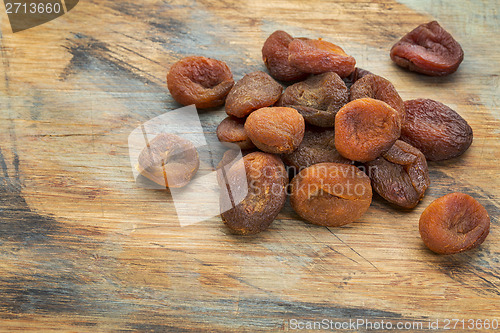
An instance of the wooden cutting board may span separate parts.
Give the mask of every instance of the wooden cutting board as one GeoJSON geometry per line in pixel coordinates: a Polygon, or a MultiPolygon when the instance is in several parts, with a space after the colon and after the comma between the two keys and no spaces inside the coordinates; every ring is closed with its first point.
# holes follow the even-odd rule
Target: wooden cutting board
{"type": "MultiPolygon", "coordinates": [[[[499,90],[500,60],[498,6],[494,1],[373,1],[367,2],[341,1],[141,1],[83,0],[68,14],[39,27],[12,34],[5,12],[1,9],[0,145],[0,331],[61,329],[72,331],[229,331],[292,330],[311,320],[341,322],[360,319],[398,323],[437,323],[443,329],[447,319],[466,320],[455,325],[456,332],[476,319],[500,320],[499,151],[499,90]],[[447,104],[461,114],[474,129],[474,143],[462,158],[430,164],[432,184],[420,206],[410,211],[395,209],[378,197],[360,221],[335,229],[304,224],[288,204],[268,231],[251,238],[230,235],[217,216],[192,226],[180,227],[170,193],[136,187],[128,155],[127,137],[132,130],[146,121],[178,107],[167,91],[165,76],[169,65],[186,55],[203,55],[227,61],[236,79],[251,71],[264,69],[260,49],[268,35],[279,28],[297,36],[320,37],[338,44],[357,59],[357,65],[392,80],[403,99],[432,98],[447,104]],[[467,192],[488,209],[492,221],[491,234],[479,249],[453,256],[437,256],[425,248],[418,234],[418,218],[425,207],[436,198],[454,191],[467,192]],[[418,25],[436,18],[462,45],[466,57],[457,73],[445,78],[431,78],[404,71],[390,62],[389,49],[400,37],[418,25]]],[[[199,111],[205,133],[211,136],[225,115],[223,109],[199,111]]]]}

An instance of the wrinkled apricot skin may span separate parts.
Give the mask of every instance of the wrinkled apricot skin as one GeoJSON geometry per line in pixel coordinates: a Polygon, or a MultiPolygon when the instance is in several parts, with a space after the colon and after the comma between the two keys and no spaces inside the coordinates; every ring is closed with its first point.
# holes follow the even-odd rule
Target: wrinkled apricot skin
{"type": "Polygon", "coordinates": [[[336,45],[326,41],[319,39],[318,40],[305,38],[295,38],[289,45],[289,60],[292,65],[304,72],[314,74],[319,74],[327,72],[335,72],[342,78],[349,76],[354,70],[356,62],[354,58],[346,54],[343,49],[336,45]]]}
{"type": "Polygon", "coordinates": [[[442,76],[450,74],[457,70],[464,57],[464,53],[459,43],[445,30],[435,20],[426,24],[422,24],[410,32],[406,35],[392,47],[390,54],[392,60],[398,65],[409,70],[432,76],[442,76]]]}
{"type": "Polygon", "coordinates": [[[301,143],[296,150],[289,154],[283,154],[282,158],[285,163],[297,173],[310,166],[319,163],[328,162],[350,164],[353,162],[341,156],[335,148],[334,139],[334,132],[333,128],[324,128],[308,125],[306,127],[304,137],[301,143]]]}
{"type": "Polygon", "coordinates": [[[372,188],[387,201],[404,208],[414,208],[424,196],[426,190],[430,184],[430,180],[427,163],[424,155],[416,148],[402,141],[398,140],[389,150],[380,157],[371,162],[367,162],[365,166],[372,183],[372,188]]]}
{"type": "Polygon", "coordinates": [[[288,46],[293,39],[294,38],[284,31],[278,30],[271,34],[264,43],[262,50],[262,54],[263,60],[271,76],[277,80],[288,82],[293,81],[297,81],[305,79],[309,74],[301,71],[290,64],[289,57],[288,46]]]}
{"type": "MultiPolygon", "coordinates": [[[[274,220],[284,206],[286,199],[286,187],[288,183],[288,176],[284,165],[278,156],[261,152],[253,152],[243,157],[244,166],[246,174],[248,187],[248,193],[244,200],[229,210],[221,213],[221,217],[225,225],[234,233],[244,235],[250,235],[258,233],[267,229],[274,220]]],[[[236,163],[229,169],[227,178],[231,179],[232,174],[240,172],[234,168],[241,167],[241,163],[236,163]]]]}
{"type": "Polygon", "coordinates": [[[422,240],[429,249],[438,254],[452,254],[470,250],[477,247],[484,242],[489,232],[490,226],[490,218],[486,210],[480,203],[470,196],[466,194],[457,192],[449,194],[435,200],[425,209],[420,218],[419,225],[419,229],[422,240]]]}
{"type": "Polygon", "coordinates": [[[302,115],[307,123],[317,126],[326,127],[334,127],[335,115],[339,109],[348,102],[349,91],[340,77],[335,72],[328,72],[319,75],[313,76],[303,81],[294,84],[286,88],[278,103],[279,106],[285,106],[294,108],[302,115]]]}
{"type": "Polygon", "coordinates": [[[362,98],[351,101],[340,109],[336,116],[335,123],[335,146],[340,154],[348,159],[360,162],[366,162],[374,160],[392,147],[400,135],[401,123],[399,113],[385,102],[370,98],[362,98]]]}
{"type": "Polygon", "coordinates": [[[349,90],[353,84],[358,80],[367,75],[372,73],[368,71],[358,67],[356,67],[354,71],[348,76],[344,78],[343,79],[343,80],[346,85],[349,90]]]}
{"type": "Polygon", "coordinates": [[[187,185],[196,173],[199,167],[199,158],[198,153],[194,145],[188,140],[174,134],[163,133],[156,136],[141,152],[138,158],[138,170],[140,174],[159,185],[172,188],[179,188],[187,185]]]}
{"type": "Polygon", "coordinates": [[[225,110],[228,115],[241,118],[246,116],[255,110],[265,107],[274,105],[280,97],[283,90],[282,86],[266,73],[260,71],[256,71],[246,75],[236,83],[229,93],[226,100],[225,110]]]}
{"type": "Polygon", "coordinates": [[[255,145],[251,141],[246,133],[244,128],[245,118],[226,117],[218,126],[216,132],[218,138],[220,142],[226,143],[230,143],[238,145],[240,149],[245,150],[255,148],[255,145]]]}
{"type": "Polygon", "coordinates": [[[391,82],[384,78],[373,74],[368,74],[356,81],[352,86],[350,90],[350,99],[351,101],[356,99],[369,97],[370,98],[377,99],[383,101],[396,110],[400,115],[403,123],[405,116],[405,109],[403,100],[391,82]]]}
{"type": "Polygon", "coordinates": [[[469,147],[473,140],[473,130],[466,121],[457,113],[447,106],[439,102],[429,99],[417,99],[405,101],[406,118],[401,130],[401,140],[406,142],[419,149],[425,156],[428,160],[435,161],[447,160],[462,155],[469,147]]]}
{"type": "Polygon", "coordinates": [[[173,64],[167,75],[167,86],[174,100],[183,105],[189,105],[194,104],[198,108],[204,108],[215,107],[223,105],[226,97],[234,84],[232,74],[228,66],[222,61],[201,56],[193,56],[184,58],[173,64]]]}
{"type": "Polygon", "coordinates": [[[295,109],[286,107],[269,107],[260,109],[251,113],[248,117],[245,123],[244,128],[248,136],[255,145],[258,148],[266,152],[278,154],[290,153],[296,149],[303,139],[305,128],[305,124],[304,119],[295,109]]]}
{"type": "Polygon", "coordinates": [[[354,166],[350,165],[334,163],[319,163],[302,170],[291,182],[291,189],[290,202],[294,210],[303,218],[311,223],[323,226],[341,226],[356,221],[366,212],[370,205],[372,198],[372,191],[369,178],[364,173],[354,166]]]}

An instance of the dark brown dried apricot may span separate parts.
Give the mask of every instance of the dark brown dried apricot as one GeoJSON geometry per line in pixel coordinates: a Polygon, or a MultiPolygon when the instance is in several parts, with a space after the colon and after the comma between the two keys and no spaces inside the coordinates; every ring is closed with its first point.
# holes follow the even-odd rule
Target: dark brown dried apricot
{"type": "Polygon", "coordinates": [[[291,107],[295,109],[303,116],[305,121],[310,124],[323,127],[334,127],[335,115],[339,109],[348,102],[349,91],[340,77],[335,72],[329,72],[314,76],[302,81],[294,84],[286,88],[277,105],[291,107]]]}
{"type": "Polygon", "coordinates": [[[302,140],[304,135],[305,125],[304,119],[295,109],[286,107],[270,107],[266,108],[262,108],[251,113],[246,120],[244,127],[248,136],[255,145],[260,149],[266,152],[279,154],[292,152],[298,147],[302,140]]]}
{"type": "Polygon", "coordinates": [[[274,105],[280,97],[283,90],[282,86],[266,73],[261,71],[257,71],[245,75],[243,78],[236,83],[227,96],[225,108],[227,114],[233,116],[241,118],[246,116],[256,109],[274,105]]]}
{"type": "Polygon", "coordinates": [[[372,161],[391,148],[400,135],[401,122],[398,112],[386,103],[382,101],[370,98],[361,98],[350,102],[340,109],[336,116],[335,123],[335,145],[339,153],[346,158],[356,161],[363,162],[372,161]]]}
{"type": "Polygon", "coordinates": [[[263,60],[271,76],[277,80],[286,81],[298,81],[306,78],[309,74],[301,71],[290,64],[289,57],[288,46],[293,39],[294,38],[284,31],[278,30],[271,34],[264,43],[262,50],[262,54],[263,60]]]}
{"type": "Polygon", "coordinates": [[[405,116],[405,111],[404,102],[391,82],[380,76],[372,74],[369,74],[356,81],[352,86],[350,92],[350,99],[351,101],[356,99],[369,97],[370,98],[377,99],[383,101],[396,110],[400,115],[403,123],[405,116]]]}
{"type": "Polygon", "coordinates": [[[475,248],[484,242],[489,232],[490,226],[490,218],[485,208],[476,200],[467,194],[457,192],[446,195],[435,200],[425,209],[420,218],[419,225],[419,229],[421,237],[427,247],[434,252],[440,254],[453,254],[469,250],[475,248]]]}
{"type": "Polygon", "coordinates": [[[459,43],[445,30],[435,21],[420,25],[406,35],[392,47],[390,54],[392,60],[398,65],[409,70],[432,76],[442,76],[450,74],[456,71],[463,59],[464,53],[459,43]]]}
{"type": "Polygon", "coordinates": [[[472,129],[466,121],[457,113],[447,106],[439,102],[429,99],[417,99],[405,101],[406,118],[401,130],[401,140],[406,142],[419,149],[425,156],[428,160],[435,161],[445,160],[459,156],[467,150],[473,141],[473,133],[472,129]]]}
{"type": "MultiPolygon", "coordinates": [[[[242,170],[237,169],[244,167],[246,174],[248,189],[247,195],[241,202],[230,209],[221,213],[221,217],[226,226],[234,233],[245,235],[255,234],[268,228],[284,206],[286,199],[286,187],[288,183],[288,176],[284,165],[278,156],[261,152],[253,152],[243,157],[243,163],[237,163],[233,164],[226,174],[227,182],[220,186],[227,186],[229,192],[230,190],[233,177],[239,177],[242,170]]],[[[221,197],[221,206],[227,205],[229,198],[221,197]]]]}
{"type": "Polygon", "coordinates": [[[167,86],[173,98],[181,104],[186,105],[194,104],[199,108],[208,108],[223,105],[227,95],[233,86],[234,82],[230,69],[224,62],[214,59],[208,58],[201,56],[191,56],[182,59],[172,65],[167,75],[167,86]]]}
{"type": "Polygon", "coordinates": [[[290,202],[294,210],[304,219],[314,224],[325,226],[341,226],[352,222],[360,218],[367,210],[371,204],[372,196],[372,191],[369,178],[361,171],[353,165],[334,163],[319,163],[302,170],[291,182],[291,189],[290,202]]]}
{"type": "Polygon", "coordinates": [[[320,39],[296,38],[289,44],[289,59],[291,64],[300,70],[307,73],[318,74],[329,72],[335,72],[341,77],[346,77],[351,74],[354,70],[356,62],[354,58],[346,54],[342,48],[332,43],[320,39]]]}
{"type": "Polygon", "coordinates": [[[241,150],[251,149],[255,147],[255,146],[249,138],[244,128],[245,118],[227,117],[218,125],[216,132],[218,139],[222,142],[233,143],[239,146],[241,150]]]}
{"type": "Polygon", "coordinates": [[[424,196],[426,190],[430,184],[430,180],[427,163],[424,155],[416,148],[402,141],[398,140],[388,151],[378,158],[365,164],[367,172],[372,182],[372,187],[378,194],[388,201],[399,206],[406,208],[414,208],[424,196]]]}
{"type": "Polygon", "coordinates": [[[156,136],[140,153],[138,159],[138,170],[140,174],[159,185],[172,188],[179,188],[187,185],[196,173],[199,167],[199,158],[198,153],[194,145],[188,140],[174,134],[167,133],[163,133],[156,136]]]}
{"type": "Polygon", "coordinates": [[[323,128],[310,125],[307,125],[305,131],[304,138],[296,150],[289,154],[283,154],[282,157],[283,161],[297,173],[306,168],[314,164],[326,162],[352,164],[352,161],[345,158],[339,154],[335,147],[334,140],[334,132],[333,128],[323,128]]]}
{"type": "Polygon", "coordinates": [[[348,76],[344,78],[343,79],[343,80],[347,87],[348,88],[350,89],[353,84],[358,80],[367,75],[372,73],[368,71],[358,67],[356,67],[352,73],[348,76]]]}

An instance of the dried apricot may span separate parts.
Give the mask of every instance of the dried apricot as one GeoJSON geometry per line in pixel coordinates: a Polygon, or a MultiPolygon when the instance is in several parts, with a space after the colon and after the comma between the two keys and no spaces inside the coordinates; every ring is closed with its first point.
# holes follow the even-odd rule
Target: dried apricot
{"type": "Polygon", "coordinates": [[[358,67],[356,67],[352,73],[348,76],[344,78],[343,79],[343,80],[347,87],[348,88],[350,89],[353,84],[358,80],[367,75],[372,73],[368,71],[358,67]]]}
{"type": "Polygon", "coordinates": [[[398,65],[409,70],[432,76],[442,76],[450,74],[457,70],[464,57],[464,53],[459,43],[445,30],[435,21],[420,25],[406,35],[392,47],[390,54],[392,60],[398,65]]]}
{"type": "Polygon", "coordinates": [[[356,62],[354,58],[346,54],[342,48],[334,44],[321,39],[295,38],[289,45],[289,59],[291,64],[300,70],[307,73],[318,74],[329,72],[335,72],[341,77],[346,77],[351,74],[354,70],[356,62]]]}
{"type": "Polygon", "coordinates": [[[159,185],[174,188],[179,188],[187,185],[196,173],[199,167],[199,158],[198,153],[194,145],[188,140],[174,134],[163,133],[156,136],[140,153],[138,159],[138,169],[140,174],[151,180],[159,185]]]}
{"type": "Polygon", "coordinates": [[[277,80],[286,81],[298,81],[306,78],[309,74],[301,71],[290,64],[289,57],[288,46],[293,39],[294,38],[284,31],[279,30],[274,32],[268,37],[263,46],[262,51],[263,60],[271,76],[277,80]]]}
{"type": "Polygon", "coordinates": [[[356,81],[352,86],[350,92],[350,99],[351,101],[356,99],[369,97],[370,98],[377,99],[385,102],[397,111],[400,115],[402,121],[404,121],[405,115],[405,111],[404,102],[390,81],[380,76],[372,74],[368,74],[356,81]]]}
{"type": "Polygon", "coordinates": [[[304,138],[296,150],[291,153],[282,155],[283,161],[297,173],[306,168],[317,163],[330,162],[351,164],[351,161],[341,156],[335,148],[334,139],[334,132],[333,128],[323,128],[310,125],[306,125],[304,138]]]}
{"type": "Polygon", "coordinates": [[[305,121],[310,124],[323,127],[334,127],[335,115],[341,107],[347,103],[349,92],[345,84],[339,76],[333,72],[329,72],[314,76],[302,81],[294,84],[286,88],[277,105],[291,107],[295,109],[303,116],[305,121]]]}
{"type": "Polygon", "coordinates": [[[434,252],[441,254],[453,254],[469,250],[475,248],[484,242],[489,232],[490,226],[490,218],[485,208],[478,201],[466,194],[457,192],[446,195],[435,200],[425,209],[420,218],[419,225],[419,229],[421,237],[427,247],[434,252]]]}
{"type": "Polygon", "coordinates": [[[339,153],[346,158],[356,161],[363,162],[372,161],[388,150],[396,141],[399,137],[401,127],[399,113],[386,103],[382,101],[370,98],[362,98],[351,101],[340,109],[336,116],[335,123],[335,145],[339,153]]]}
{"type": "MultiPolygon", "coordinates": [[[[284,165],[278,156],[261,152],[253,152],[243,157],[243,163],[234,163],[227,172],[226,177],[227,181],[224,185],[231,191],[232,178],[237,177],[242,171],[237,169],[244,167],[246,174],[248,189],[247,195],[241,202],[230,209],[221,213],[222,220],[229,229],[234,233],[246,235],[255,234],[268,228],[279,213],[284,205],[286,200],[286,187],[288,183],[288,176],[284,165]]],[[[228,204],[222,200],[230,200],[224,197],[221,201],[221,206],[228,204]]]]}
{"type": "Polygon", "coordinates": [[[266,152],[279,154],[284,153],[289,153],[293,151],[298,147],[302,140],[304,135],[305,125],[304,119],[295,109],[286,107],[269,107],[260,109],[251,113],[246,120],[244,127],[248,136],[255,145],[258,148],[266,152]]]}
{"type": "Polygon", "coordinates": [[[193,56],[184,58],[172,65],[167,75],[167,86],[173,98],[181,104],[186,105],[194,104],[199,108],[206,108],[219,106],[224,104],[225,99],[234,84],[232,74],[228,66],[222,61],[201,56],[193,56]]]}
{"type": "Polygon", "coordinates": [[[227,96],[225,108],[227,114],[233,116],[241,118],[260,108],[274,105],[280,97],[283,90],[282,86],[267,74],[261,71],[257,71],[245,75],[243,78],[236,83],[227,96]]]}
{"type": "Polygon", "coordinates": [[[239,146],[242,150],[255,148],[255,146],[249,138],[244,128],[245,118],[226,117],[218,126],[216,132],[219,141],[224,142],[233,143],[239,146]]]}
{"type": "Polygon", "coordinates": [[[399,206],[406,208],[414,208],[420,201],[423,197],[430,183],[428,168],[425,156],[416,148],[402,141],[398,140],[386,153],[376,159],[365,164],[367,172],[372,182],[372,187],[378,194],[388,201],[399,206]]]}
{"type": "Polygon", "coordinates": [[[352,222],[360,218],[367,210],[371,204],[372,196],[372,191],[369,178],[361,171],[353,165],[334,163],[319,163],[302,170],[291,182],[291,189],[290,202],[294,210],[304,219],[314,224],[325,226],[341,226],[352,222]]]}
{"type": "Polygon", "coordinates": [[[461,155],[468,149],[473,140],[473,133],[472,129],[466,121],[457,113],[447,106],[439,102],[429,99],[417,99],[405,101],[406,118],[401,130],[401,140],[406,142],[419,149],[425,156],[428,160],[437,161],[453,158],[461,155]]]}

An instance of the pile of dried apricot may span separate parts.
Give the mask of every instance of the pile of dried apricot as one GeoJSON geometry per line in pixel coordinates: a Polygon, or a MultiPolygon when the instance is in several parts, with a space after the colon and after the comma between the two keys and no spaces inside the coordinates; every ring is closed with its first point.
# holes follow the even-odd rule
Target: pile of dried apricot
{"type": "MultiPolygon", "coordinates": [[[[229,229],[238,234],[254,234],[267,229],[285,204],[288,185],[291,206],[302,219],[321,226],[341,226],[359,219],[368,209],[372,200],[372,190],[393,205],[408,209],[417,207],[430,184],[427,160],[434,161],[446,160],[462,155],[472,144],[473,130],[460,115],[444,104],[428,99],[403,100],[390,80],[356,67],[355,59],[338,46],[322,39],[296,38],[283,31],[276,31],[267,38],[262,49],[262,57],[269,74],[259,71],[247,74],[234,85],[231,72],[224,62],[203,57],[187,57],[173,65],[167,77],[169,89],[174,99],[182,104],[194,104],[201,108],[225,104],[226,117],[217,127],[217,136],[222,143],[235,144],[243,150],[243,163],[228,165],[232,153],[224,157],[218,168],[227,167],[224,181],[229,181],[238,168],[246,170],[248,193],[243,201],[222,212],[222,219],[229,229]]],[[[455,192],[435,201],[424,211],[420,220],[420,232],[425,244],[433,251],[439,253],[455,253],[473,248],[482,243],[488,234],[490,221],[486,211],[474,198],[455,192]]],[[[394,45],[390,52],[391,59],[400,66],[426,75],[441,76],[455,72],[463,59],[462,47],[436,21],[418,26],[394,45]]],[[[192,163],[178,178],[187,180],[196,166],[192,163]]]]}

